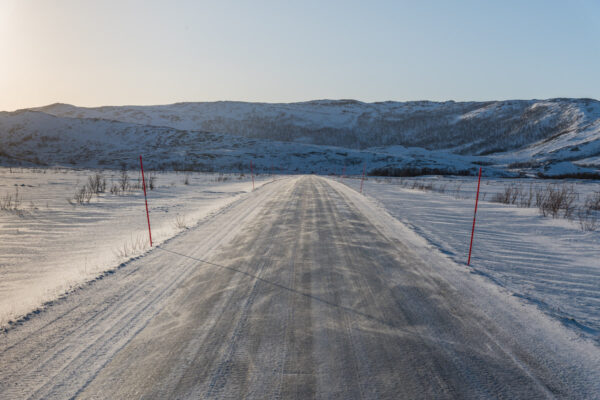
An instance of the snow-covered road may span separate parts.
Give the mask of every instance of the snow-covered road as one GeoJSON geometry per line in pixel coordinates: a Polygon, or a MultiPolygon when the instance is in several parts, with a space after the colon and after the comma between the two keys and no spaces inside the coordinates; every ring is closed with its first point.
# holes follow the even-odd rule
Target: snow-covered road
{"type": "Polygon", "coordinates": [[[581,339],[536,309],[503,292],[480,276],[467,273],[428,247],[424,241],[348,186],[326,179],[306,175],[272,182],[241,198],[191,229],[114,272],[78,290],[0,336],[0,392],[3,398],[344,398],[593,398],[600,393],[600,350],[594,343],[581,339]]]}

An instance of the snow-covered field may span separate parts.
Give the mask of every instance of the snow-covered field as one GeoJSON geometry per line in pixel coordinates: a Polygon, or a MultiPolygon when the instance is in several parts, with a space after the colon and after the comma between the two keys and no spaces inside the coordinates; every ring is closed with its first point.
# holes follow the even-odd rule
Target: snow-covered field
{"type": "Polygon", "coordinates": [[[600,347],[518,298],[508,295],[507,290],[453,262],[367,197],[334,180],[313,176],[296,176],[266,184],[185,232],[147,252],[143,257],[70,294],[31,319],[0,335],[0,397],[40,399],[89,398],[293,398],[423,398],[592,399],[600,392],[600,347]]]}
{"type": "MultiPolygon", "coordinates": [[[[10,196],[14,199],[17,192],[21,202],[17,210],[0,210],[0,328],[9,322],[34,310],[44,303],[146,251],[149,247],[143,192],[139,187],[119,194],[110,194],[110,188],[119,182],[121,171],[107,170],[101,172],[107,181],[106,192],[92,197],[89,203],[79,204],[73,201],[73,196],[97,170],[0,168],[0,205],[10,196]]],[[[154,174],[156,188],[147,192],[154,244],[159,244],[197,223],[201,219],[221,209],[252,190],[251,176],[189,173],[147,173],[146,178],[154,174]]],[[[272,181],[273,177],[262,175],[254,178],[256,187],[272,181]]],[[[128,175],[133,186],[138,183],[139,171],[129,171],[128,175]]]]}
{"type": "MultiPolygon", "coordinates": [[[[471,264],[471,272],[485,276],[515,296],[535,304],[546,313],[556,318],[582,335],[600,341],[600,228],[593,231],[582,230],[577,219],[556,219],[542,216],[537,208],[523,208],[491,202],[494,193],[502,191],[505,185],[520,184],[526,188],[530,185],[544,186],[552,182],[542,180],[490,180],[483,178],[471,264]]],[[[364,193],[392,215],[428,241],[429,245],[466,268],[476,188],[476,178],[444,178],[436,177],[405,179],[377,179],[372,177],[364,183],[364,193]],[[415,182],[433,185],[434,189],[444,187],[444,193],[412,189],[415,182]]],[[[600,184],[596,181],[572,182],[581,204],[589,194],[600,191],[600,184]]],[[[360,179],[341,179],[344,183],[358,190],[360,186],[360,179]]]]}
{"type": "MultiPolygon", "coordinates": [[[[89,204],[73,204],[73,196],[97,170],[46,169],[5,169],[0,169],[0,200],[17,192],[21,201],[17,211],[0,210],[0,326],[24,315],[65,292],[143,253],[148,249],[147,228],[142,190],[138,188],[119,194],[110,194],[110,188],[119,183],[121,171],[107,170],[101,172],[107,181],[106,192],[92,197],[89,204]]],[[[483,177],[471,270],[488,278],[515,296],[535,304],[546,313],[557,318],[581,334],[600,341],[600,230],[583,231],[576,217],[572,220],[543,217],[537,208],[522,208],[491,202],[491,198],[507,185],[544,186],[552,182],[528,179],[522,180],[488,179],[483,177]]],[[[460,265],[466,264],[472,220],[476,181],[474,177],[452,178],[433,177],[405,179],[371,178],[364,183],[364,193],[388,212],[430,243],[429,244],[460,265]],[[420,184],[432,184],[435,190],[425,191],[411,188],[420,184]]],[[[251,176],[187,173],[153,173],[146,174],[156,176],[156,188],[148,192],[153,239],[156,244],[163,242],[248,193],[252,189],[251,176]]],[[[593,181],[573,182],[580,204],[589,195],[600,190],[600,183],[593,181]]],[[[360,179],[335,178],[356,189],[360,187],[360,179]]],[[[273,176],[261,175],[256,178],[256,187],[274,180],[273,176]]],[[[129,174],[132,186],[138,183],[139,172],[132,170],[129,174]]]]}

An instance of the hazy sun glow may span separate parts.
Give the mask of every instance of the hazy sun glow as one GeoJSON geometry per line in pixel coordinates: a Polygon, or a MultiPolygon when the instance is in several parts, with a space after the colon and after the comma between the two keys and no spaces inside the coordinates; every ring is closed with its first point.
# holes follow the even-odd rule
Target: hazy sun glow
{"type": "Polygon", "coordinates": [[[405,1],[299,1],[292,4],[279,1],[162,1],[0,0],[0,111],[63,102],[86,106],[109,104],[156,104],[182,101],[237,100],[277,102],[298,101],[319,98],[353,98],[365,101],[394,100],[473,100],[519,98],[577,97],[600,97],[600,43],[600,4],[597,0],[581,1],[517,1],[485,2],[470,0],[458,2],[436,1],[421,2],[405,1]]]}

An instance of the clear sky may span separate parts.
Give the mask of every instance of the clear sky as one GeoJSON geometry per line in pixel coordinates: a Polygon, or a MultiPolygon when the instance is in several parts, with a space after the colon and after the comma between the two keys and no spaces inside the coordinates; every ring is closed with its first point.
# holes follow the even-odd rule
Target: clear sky
{"type": "Polygon", "coordinates": [[[135,104],[163,104],[184,101],[241,100],[246,101],[287,102],[326,98],[350,98],[366,101],[525,99],[559,97],[600,97],[600,0],[553,0],[325,1],[260,1],[51,0],[0,0],[0,111],[64,102],[84,106],[135,104]]]}

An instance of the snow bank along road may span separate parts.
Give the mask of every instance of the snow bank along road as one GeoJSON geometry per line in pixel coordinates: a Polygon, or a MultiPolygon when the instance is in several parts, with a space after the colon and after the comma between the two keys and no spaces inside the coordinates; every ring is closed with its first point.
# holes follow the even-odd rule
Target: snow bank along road
{"type": "Polygon", "coordinates": [[[244,199],[239,199],[208,220],[113,273],[64,298],[31,319],[0,335],[0,393],[2,398],[343,398],[598,398],[600,394],[600,359],[597,345],[573,337],[558,324],[527,305],[487,285],[481,277],[463,273],[433,257],[426,262],[403,239],[398,223],[347,186],[322,178],[307,176],[281,180],[262,187],[244,199]]]}

